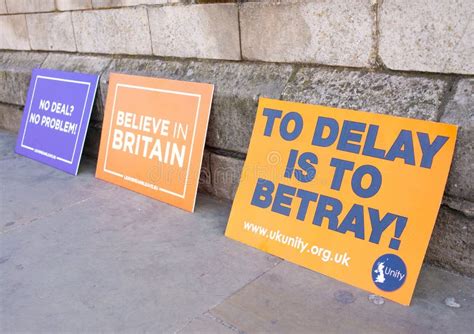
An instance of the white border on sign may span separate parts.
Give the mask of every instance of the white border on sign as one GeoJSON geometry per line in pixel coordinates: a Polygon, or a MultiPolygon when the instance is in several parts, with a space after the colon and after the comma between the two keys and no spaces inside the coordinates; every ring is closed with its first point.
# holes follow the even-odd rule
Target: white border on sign
{"type": "MultiPolygon", "coordinates": [[[[133,85],[123,84],[116,84],[114,95],[114,99],[112,109],[112,114],[110,120],[109,130],[105,155],[104,164],[104,172],[123,178],[128,175],[124,175],[106,168],[109,146],[110,148],[110,141],[111,133],[115,110],[115,106],[117,97],[118,88],[121,87],[132,89],[135,89],[147,91],[152,91],[171,94],[190,96],[197,97],[198,99],[195,121],[194,122],[193,136],[191,141],[191,145],[186,174],[183,193],[181,194],[159,187],[155,190],[158,190],[180,198],[184,198],[186,193],[189,175],[190,166],[195,137],[196,133],[197,121],[199,117],[199,112],[201,100],[201,95],[191,93],[153,88],[133,85]]],[[[148,182],[142,180],[138,180],[146,183],[148,182]]],[[[145,188],[149,189],[148,187],[144,186],[145,188]]]]}
{"type": "Polygon", "coordinates": [[[84,114],[88,99],[90,88],[90,82],[86,82],[52,77],[37,75],[35,81],[32,93],[30,100],[30,104],[28,108],[28,112],[26,120],[21,143],[21,147],[34,151],[39,150],[29,146],[23,144],[28,124],[36,87],[37,82],[38,78],[66,82],[74,83],[79,84],[84,84],[88,86],[86,97],[84,104],[83,110],[76,137],[76,140],[71,160],[69,160],[59,157],[47,152],[44,152],[49,155],[41,155],[57,160],[59,160],[68,164],[72,164],[75,154],[82,124],[84,114]]]}

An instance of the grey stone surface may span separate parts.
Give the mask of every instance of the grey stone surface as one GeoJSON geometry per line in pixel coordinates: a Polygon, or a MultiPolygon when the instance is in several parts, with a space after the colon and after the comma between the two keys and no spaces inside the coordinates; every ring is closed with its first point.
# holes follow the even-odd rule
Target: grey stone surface
{"type": "Polygon", "coordinates": [[[370,65],[370,56],[373,45],[372,36],[372,15],[369,1],[355,1],[336,0],[329,1],[269,3],[251,2],[242,4],[240,11],[240,21],[242,45],[242,55],[246,59],[281,62],[304,62],[355,67],[366,67],[370,65]]]}
{"type": "Polygon", "coordinates": [[[199,195],[195,214],[189,213],[94,178],[95,162],[84,159],[78,176],[72,176],[13,153],[15,135],[0,131],[0,266],[0,332],[89,332],[258,333],[262,332],[289,333],[372,333],[469,333],[472,326],[472,310],[474,306],[474,281],[425,264],[410,308],[387,301],[381,305],[375,305],[369,298],[369,293],[289,263],[228,239],[223,236],[230,204],[199,195]],[[448,298],[458,304],[460,308],[451,308],[444,302],[448,298]]]}
{"type": "MultiPolygon", "coordinates": [[[[65,173],[14,153],[16,138],[13,134],[5,135],[5,131],[0,131],[2,133],[0,149],[1,158],[0,169],[0,179],[2,186],[0,209],[0,233],[23,226],[63,210],[68,207],[72,206],[100,193],[113,188],[111,184],[98,181],[92,177],[94,165],[89,161],[82,162],[78,177],[73,177],[65,173]],[[4,225],[10,222],[15,224],[4,225]],[[84,174],[84,169],[89,172],[84,174]]],[[[4,250],[3,243],[0,251],[4,250]]]]}
{"type": "Polygon", "coordinates": [[[439,110],[448,86],[447,82],[441,79],[424,77],[407,76],[392,74],[341,69],[317,68],[304,67],[299,70],[294,78],[289,82],[284,91],[282,98],[285,100],[367,111],[398,116],[431,120],[438,120],[439,110]]]}
{"type": "Polygon", "coordinates": [[[188,57],[236,60],[240,59],[238,8],[236,4],[206,4],[206,5],[172,6],[152,7],[148,9],[153,48],[153,54],[161,56],[188,57]]]}
{"type": "MultiPolygon", "coordinates": [[[[0,331],[5,332],[176,332],[245,285],[278,263],[279,259],[227,239],[223,236],[230,205],[204,196],[198,196],[195,214],[189,213],[94,178],[94,164],[84,160],[78,176],[74,177],[22,157],[16,156],[2,160],[0,174],[2,184],[0,252],[2,274],[0,278],[0,331]]],[[[10,152],[13,148],[11,142],[6,149],[10,152]]]]}
{"type": "Polygon", "coordinates": [[[445,107],[445,111],[440,121],[442,122],[454,124],[459,126],[455,153],[448,180],[447,189],[448,194],[467,199],[474,203],[474,79],[462,79],[457,83],[455,93],[445,107]]]}
{"type": "Polygon", "coordinates": [[[474,238],[472,237],[474,232],[474,219],[444,205],[441,206],[429,246],[426,257],[429,262],[453,271],[472,277],[474,277],[474,238]]]}
{"type": "Polygon", "coordinates": [[[474,281],[430,266],[424,266],[417,285],[411,306],[407,307],[388,301],[379,306],[369,300],[369,293],[286,262],[282,262],[275,267],[210,311],[214,316],[246,333],[461,333],[470,333],[472,328],[472,309],[474,305],[474,281]],[[442,301],[448,297],[452,297],[462,306],[456,309],[450,308],[442,301]],[[347,298],[337,298],[343,294],[347,298]]]}
{"type": "Polygon", "coordinates": [[[18,132],[20,126],[21,120],[23,113],[23,108],[19,106],[13,105],[9,105],[0,103],[0,128],[5,129],[12,132],[18,132]]]}
{"type": "Polygon", "coordinates": [[[125,6],[146,5],[162,4],[166,3],[171,2],[173,1],[165,0],[92,0],[92,4],[94,8],[104,8],[121,7],[125,6]]]}
{"type": "Polygon", "coordinates": [[[62,11],[73,10],[90,9],[92,8],[92,4],[91,0],[56,0],[56,6],[58,10],[62,11]]]}
{"type": "Polygon", "coordinates": [[[184,80],[213,83],[215,87],[206,144],[212,147],[245,153],[247,150],[255,118],[259,97],[279,98],[292,72],[292,67],[288,65],[262,64],[223,62],[218,63],[202,62],[192,62],[187,69],[184,80]]]}
{"type": "MultiPolygon", "coordinates": [[[[98,56],[74,55],[68,54],[50,53],[45,60],[42,65],[43,68],[57,69],[67,71],[89,73],[102,75],[101,74],[105,71],[112,60],[108,57],[98,56]]],[[[100,84],[97,89],[93,110],[91,117],[94,120],[102,120],[104,105],[101,96],[106,94],[101,92],[103,88],[100,84]]]]}
{"type": "Polygon", "coordinates": [[[118,9],[100,10],[76,11],[72,12],[72,16],[76,40],[78,52],[103,53],[130,54],[151,54],[151,43],[146,8],[142,7],[131,7],[118,9]]]}
{"type": "Polygon", "coordinates": [[[76,51],[76,45],[74,35],[74,30],[72,25],[71,14],[70,12],[65,12],[61,13],[52,13],[32,14],[26,15],[29,37],[32,50],[46,50],[69,51],[73,52],[76,51]]]}
{"type": "Polygon", "coordinates": [[[28,31],[26,23],[25,15],[2,15],[0,18],[0,49],[23,50],[29,50],[30,46],[28,36],[28,31]]]}
{"type": "Polygon", "coordinates": [[[31,76],[32,69],[39,68],[46,57],[46,54],[30,52],[4,52],[0,52],[0,102],[20,105],[24,105],[31,76]]]}
{"type": "Polygon", "coordinates": [[[55,11],[55,0],[5,0],[7,7],[9,13],[23,13],[36,12],[40,12],[55,11]]]}
{"type": "Polygon", "coordinates": [[[380,36],[379,53],[385,65],[392,69],[450,73],[457,73],[474,74],[473,56],[474,52],[474,26],[473,22],[474,12],[474,1],[463,1],[441,0],[432,2],[424,0],[384,0],[381,4],[379,30],[380,36]]]}
{"type": "Polygon", "coordinates": [[[212,153],[210,157],[211,171],[213,193],[216,197],[226,199],[231,201],[234,199],[240,179],[241,174],[244,161],[239,159],[234,158],[212,153]]]}
{"type": "MultiPolygon", "coordinates": [[[[106,99],[108,88],[108,84],[109,74],[112,72],[135,75],[165,78],[178,80],[182,78],[185,72],[187,62],[169,61],[164,61],[157,59],[122,58],[120,58],[112,61],[109,67],[100,78],[100,97],[104,106],[105,106],[106,99]]],[[[102,120],[104,114],[99,112],[97,120],[102,120]]]]}

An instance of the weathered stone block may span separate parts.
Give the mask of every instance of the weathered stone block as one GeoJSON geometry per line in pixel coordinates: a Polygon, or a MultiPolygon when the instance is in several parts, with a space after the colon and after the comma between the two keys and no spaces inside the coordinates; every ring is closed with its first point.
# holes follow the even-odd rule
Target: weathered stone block
{"type": "Polygon", "coordinates": [[[25,15],[2,15],[0,18],[0,49],[23,50],[29,50],[30,46],[28,36],[28,31],[26,23],[25,15]]]}
{"type": "MultiPolygon", "coordinates": [[[[124,58],[120,58],[112,61],[108,69],[103,74],[100,79],[100,97],[103,104],[105,106],[106,97],[108,89],[108,82],[109,74],[112,72],[136,75],[174,79],[181,79],[185,72],[187,64],[186,62],[169,61],[163,61],[156,59],[146,59],[124,58]]],[[[103,113],[98,115],[97,120],[102,120],[103,116],[103,113]]]]}
{"type": "Polygon", "coordinates": [[[316,68],[301,68],[293,79],[288,84],[283,93],[283,100],[323,105],[341,108],[354,109],[398,116],[431,120],[437,120],[443,97],[448,85],[444,80],[440,79],[387,74],[383,73],[338,69],[316,68]]]}
{"type": "Polygon", "coordinates": [[[203,156],[203,157],[200,175],[198,191],[210,194],[213,194],[212,181],[211,172],[210,157],[211,153],[209,151],[205,150],[203,156]]]}
{"type": "MultiPolygon", "coordinates": [[[[69,54],[66,54],[50,53],[42,64],[43,68],[55,69],[60,70],[76,72],[92,73],[101,75],[107,68],[111,61],[111,58],[98,56],[73,55],[69,54]]],[[[101,91],[102,87],[100,85],[97,87],[97,91],[91,118],[94,120],[102,120],[104,105],[101,97],[102,93],[101,91]]]]}
{"type": "Polygon", "coordinates": [[[112,61],[107,71],[102,78],[108,80],[109,74],[113,72],[134,75],[138,75],[154,77],[158,77],[172,79],[179,79],[183,77],[186,72],[186,67],[188,66],[188,62],[184,61],[165,61],[158,59],[120,58],[112,61]]]}
{"type": "Polygon", "coordinates": [[[146,8],[142,7],[131,7],[118,9],[79,11],[72,12],[72,16],[78,52],[133,54],[151,54],[151,43],[146,8]]]}
{"type": "Polygon", "coordinates": [[[440,121],[442,122],[454,124],[459,126],[455,153],[448,180],[447,189],[448,194],[467,199],[474,202],[474,79],[462,79],[457,83],[455,93],[445,107],[445,111],[440,121]]]}
{"type": "Polygon", "coordinates": [[[23,108],[21,106],[11,105],[4,104],[0,103],[0,128],[8,130],[14,132],[18,132],[21,122],[23,112],[23,108]]]}
{"type": "Polygon", "coordinates": [[[239,159],[234,158],[211,153],[210,159],[213,193],[217,197],[229,200],[233,200],[239,183],[244,161],[239,159]]]}
{"type": "Polygon", "coordinates": [[[71,12],[65,12],[63,13],[54,13],[32,14],[26,15],[31,48],[35,50],[49,50],[76,51],[76,47],[74,37],[74,32],[71,19],[71,12]]]}
{"type": "Polygon", "coordinates": [[[88,128],[87,132],[84,146],[84,150],[83,150],[85,155],[95,158],[97,158],[100,144],[101,134],[102,128],[102,124],[101,122],[97,122],[91,121],[88,128]]]}
{"type": "Polygon", "coordinates": [[[470,218],[474,218],[474,202],[456,197],[452,197],[448,195],[445,194],[443,198],[442,204],[456,211],[457,211],[470,218]]]}
{"type": "Polygon", "coordinates": [[[5,0],[7,7],[9,13],[17,13],[46,12],[55,10],[55,0],[5,0]]]}
{"type": "Polygon", "coordinates": [[[173,1],[165,0],[92,0],[92,4],[94,8],[102,8],[123,7],[127,6],[146,5],[162,4],[166,3],[171,2],[173,1]]]}
{"type": "Polygon", "coordinates": [[[379,54],[385,65],[391,69],[451,73],[457,73],[474,74],[473,56],[474,52],[474,26],[472,22],[474,15],[474,1],[461,1],[441,0],[437,1],[415,0],[384,0],[381,4],[379,29],[380,33],[379,54]]]}
{"type": "Polygon", "coordinates": [[[329,1],[285,3],[269,3],[249,2],[242,5],[240,11],[240,21],[243,57],[247,59],[281,62],[302,62],[359,67],[369,66],[372,43],[372,23],[373,19],[369,1],[356,1],[335,0],[329,1]]]}
{"type": "Polygon", "coordinates": [[[207,145],[216,148],[245,153],[247,150],[255,118],[259,97],[279,98],[292,72],[292,67],[288,65],[242,63],[223,62],[219,63],[199,62],[192,62],[189,66],[183,80],[213,83],[215,87],[207,138],[207,145]]]}
{"type": "Polygon", "coordinates": [[[28,87],[30,82],[32,69],[40,67],[46,56],[45,54],[30,52],[0,52],[0,102],[21,105],[25,104],[28,87]]]}
{"type": "Polygon", "coordinates": [[[211,4],[207,5],[171,6],[148,8],[153,47],[153,54],[163,56],[187,57],[240,60],[238,9],[235,4],[211,4]]]}
{"type": "Polygon", "coordinates": [[[42,68],[54,69],[67,71],[100,74],[104,71],[111,62],[111,58],[103,56],[96,56],[80,55],[60,53],[49,53],[42,65],[42,68]]]}
{"type": "Polygon", "coordinates": [[[470,218],[462,214],[443,205],[440,210],[438,217],[427,252],[426,259],[429,262],[453,271],[472,277],[474,276],[474,239],[472,236],[474,232],[473,228],[474,226],[472,217],[470,218]]]}
{"type": "Polygon", "coordinates": [[[91,0],[56,0],[56,6],[58,10],[63,11],[73,10],[90,9],[92,8],[92,5],[91,0]]]}

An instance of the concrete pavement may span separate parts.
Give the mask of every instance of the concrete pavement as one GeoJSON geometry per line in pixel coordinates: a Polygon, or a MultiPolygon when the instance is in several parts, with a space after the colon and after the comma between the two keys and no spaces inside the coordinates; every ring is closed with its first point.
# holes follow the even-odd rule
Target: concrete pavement
{"type": "Polygon", "coordinates": [[[467,333],[473,328],[474,300],[474,281],[430,266],[424,266],[411,307],[404,307],[284,261],[223,237],[231,204],[199,194],[194,215],[94,178],[95,161],[83,159],[78,177],[74,177],[13,153],[15,136],[7,132],[0,132],[0,182],[1,186],[0,235],[0,332],[102,332],[211,333],[260,332],[305,333],[315,332],[352,333],[382,332],[388,333],[467,333]]]}

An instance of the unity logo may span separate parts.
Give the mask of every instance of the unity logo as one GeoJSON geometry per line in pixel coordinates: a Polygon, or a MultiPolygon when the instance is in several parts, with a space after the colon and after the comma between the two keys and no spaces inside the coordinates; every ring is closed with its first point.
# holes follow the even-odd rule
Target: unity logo
{"type": "Polygon", "coordinates": [[[394,291],[400,288],[405,282],[407,273],[406,266],[402,259],[396,255],[392,254],[385,254],[378,258],[375,262],[372,268],[372,278],[375,285],[380,289],[384,291],[394,291]]]}

